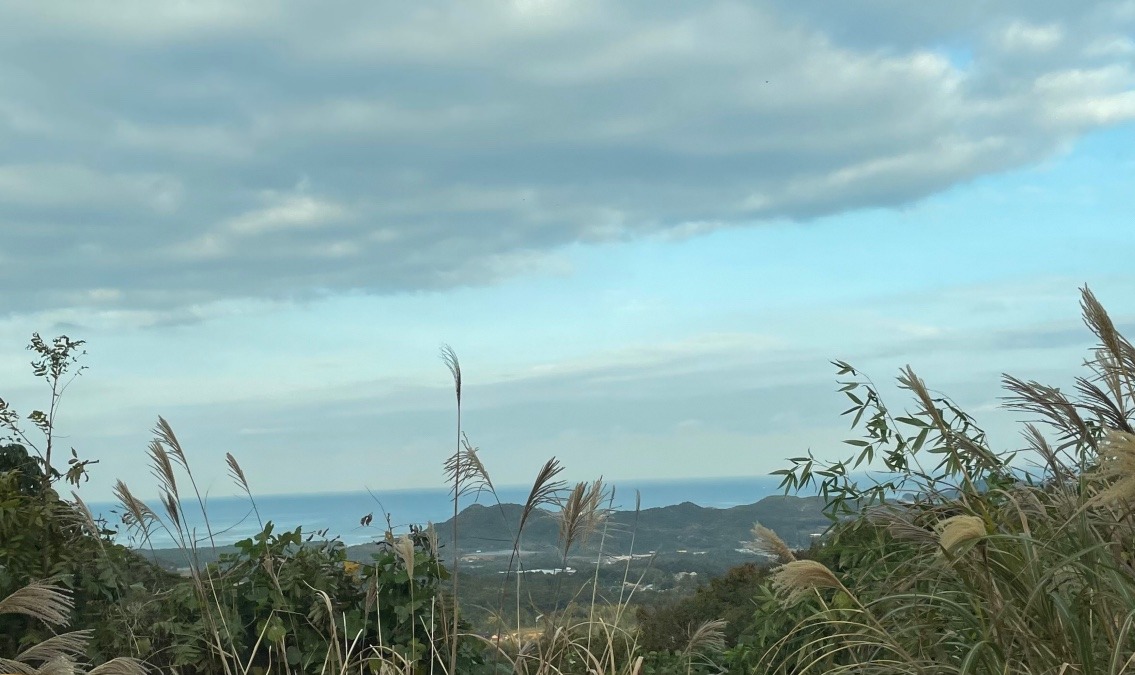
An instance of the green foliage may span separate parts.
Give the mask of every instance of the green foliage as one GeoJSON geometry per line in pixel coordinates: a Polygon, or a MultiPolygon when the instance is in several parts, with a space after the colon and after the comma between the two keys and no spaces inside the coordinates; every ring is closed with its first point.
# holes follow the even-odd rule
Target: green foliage
{"type": "MultiPolygon", "coordinates": [[[[55,415],[64,389],[84,369],[76,367],[83,343],[61,335],[49,344],[34,333],[28,347],[36,356],[31,363],[34,375],[43,379],[51,392],[46,411],[36,410],[25,416],[43,439],[37,443],[21,424],[22,417],[4,400],[0,398],[0,433],[4,434],[0,448],[0,595],[11,593],[37,579],[53,578],[74,592],[74,613],[77,617],[97,615],[104,607],[117,601],[126,582],[118,571],[129,562],[130,553],[104,539],[110,533],[100,528],[79,505],[62,501],[53,486],[62,477],[77,485],[91,462],[79,460],[73,448],[66,473],[62,475],[52,463],[55,415]]],[[[8,651],[46,637],[47,628],[39,624],[28,624],[22,615],[0,616],[0,649],[8,651]]]]}
{"type": "MultiPolygon", "coordinates": [[[[29,481],[19,469],[0,472],[0,595],[10,593],[36,579],[53,578],[73,595],[72,625],[94,632],[87,654],[95,660],[121,654],[115,647],[119,638],[106,619],[117,614],[119,603],[131,593],[140,590],[144,581],[163,575],[160,571],[151,568],[129,550],[110,541],[111,532],[99,527],[77,505],[63,501],[50,489],[44,490],[37,476],[29,481]]],[[[21,645],[27,645],[50,636],[46,627],[30,623],[21,615],[0,616],[0,650],[11,652],[21,645]]]]}
{"type": "Polygon", "coordinates": [[[40,443],[35,443],[20,423],[21,417],[4,399],[0,398],[0,432],[4,433],[0,441],[16,441],[34,450],[37,455],[32,459],[40,465],[39,473],[45,489],[62,476],[73,485],[78,485],[92,460],[80,460],[72,447],[67,472],[62,475],[53,463],[55,417],[62,395],[73,380],[86,369],[77,365],[80,357],[86,354],[81,348],[86,343],[81,340],[73,340],[65,335],[55,337],[49,345],[38,333],[33,333],[27,349],[35,354],[31,364],[34,375],[44,380],[50,392],[46,411],[35,409],[25,417],[39,432],[43,439],[40,443]]]}
{"type": "Polygon", "coordinates": [[[43,472],[41,466],[23,445],[12,443],[0,446],[0,474],[12,473],[15,482],[14,489],[23,495],[32,496],[39,494],[42,490],[43,482],[43,472]]]}
{"type": "MultiPolygon", "coordinates": [[[[1026,425],[1025,436],[1041,467],[1026,471],[1014,452],[995,451],[974,418],[924,384],[908,366],[897,381],[913,398],[913,409],[899,414],[886,406],[873,383],[847,363],[835,362],[851,407],[844,412],[863,435],[847,442],[855,453],[840,462],[798,456],[782,474],[785,489],[814,489],[821,494],[831,530],[806,553],[777,548],[782,564],[768,572],[751,565],[738,567],[681,600],[641,609],[632,623],[625,589],[670,577],[660,568],[616,575],[598,565],[560,607],[565,575],[523,586],[520,574],[503,580],[514,587],[492,590],[483,614],[501,617],[507,601],[515,627],[497,619],[494,640],[472,637],[456,605],[456,577],[444,565],[433,528],[385,538],[366,565],[348,561],[343,544],[265,525],[260,533],[204,565],[185,521],[177,475],[185,473],[202,509],[205,505],[172,429],[161,418],[150,453],[160,485],[162,509],[152,510],[119,485],[129,524],[144,536],[159,526],[182,542],[191,565],[187,576],[172,575],[112,542],[113,532],[92,520],[81,503],[62,500],[55,488],[65,479],[77,484],[90,464],[72,452],[65,474],[53,467],[54,418],[83,342],[32,339],[33,371],[51,387],[50,405],[22,418],[0,399],[0,427],[8,433],[0,449],[0,599],[29,586],[49,595],[66,593],[69,617],[95,663],[120,654],[142,657],[155,668],[184,675],[294,673],[670,673],[981,673],[1013,675],[1132,672],[1135,661],[1135,348],[1119,334],[1094,297],[1084,290],[1084,314],[1101,345],[1073,394],[1005,376],[1012,407],[1041,418],[1047,428],[1026,425]],[[853,474],[865,468],[885,468],[881,478],[863,485],[853,474]],[[25,419],[44,440],[36,445],[21,426],[25,419]]],[[[558,464],[553,458],[537,480],[528,503],[511,515],[497,505],[518,556],[525,526],[559,530],[562,566],[572,542],[593,531],[598,546],[580,551],[599,556],[620,525],[581,483],[555,523],[540,510],[559,501],[558,464]]],[[[474,490],[493,491],[492,482],[458,425],[457,451],[447,464],[455,499],[474,490]]],[[[22,613],[0,613],[0,654],[14,654],[51,636],[51,628],[22,613]]],[[[229,469],[251,499],[244,474],[230,455],[229,469]]],[[[447,352],[459,400],[462,386],[454,354],[447,352]]],[[[663,531],[635,515],[643,537],[663,531]]],[[[460,521],[455,517],[448,538],[456,544],[460,521]]],[[[468,592],[476,577],[466,571],[461,589],[468,592]]]]}
{"type": "Polygon", "coordinates": [[[211,661],[219,670],[222,666],[215,644],[224,644],[228,657],[247,667],[267,669],[269,663],[283,663],[296,672],[317,672],[327,656],[328,611],[317,592],[327,593],[336,609],[343,609],[360,596],[357,582],[344,569],[345,554],[339,542],[303,542],[300,529],[276,535],[270,522],[260,534],[237,543],[238,553],[221,556],[221,560],[204,568],[199,576],[182,578],[151,589],[158,602],[139,602],[129,606],[133,640],[139,653],[161,668],[176,668],[184,672],[212,672],[206,667],[211,661]]]}
{"type": "Polygon", "coordinates": [[[817,555],[824,564],[818,568],[790,562],[772,572],[779,603],[803,614],[801,619],[751,665],[758,672],[795,673],[1129,673],[1135,661],[1135,578],[1130,551],[1135,549],[1135,528],[1129,516],[1135,495],[1135,440],[1131,424],[1135,403],[1135,347],[1121,335],[1090,291],[1083,290],[1084,320],[1101,341],[1087,375],[1078,379],[1074,398],[1050,387],[1005,376],[1011,407],[1040,417],[1052,439],[1038,425],[1026,425],[1025,436],[1040,467],[1030,471],[1015,462],[1015,452],[994,452],[973,419],[944,397],[934,395],[908,367],[897,382],[914,396],[915,412],[893,416],[872,384],[847,364],[837,363],[841,375],[854,377],[842,386],[854,404],[847,412],[864,431],[864,438],[849,442],[859,454],[841,462],[819,462],[810,456],[797,459],[783,474],[786,487],[818,486],[837,524],[817,555]],[[849,477],[849,471],[877,457],[892,474],[885,480],[862,487],[849,477]]]}
{"type": "MultiPolygon", "coordinates": [[[[280,667],[295,673],[321,673],[347,663],[364,664],[394,659],[407,666],[425,670],[448,653],[442,620],[450,610],[440,590],[449,574],[438,558],[429,532],[418,531],[399,539],[389,537],[365,566],[348,560],[342,542],[305,537],[301,529],[277,533],[271,521],[255,536],[236,543],[234,553],[222,554],[217,562],[154,593],[159,601],[133,605],[132,634],[136,649],[154,665],[184,673],[222,672],[227,668],[249,669],[253,672],[273,672],[280,667]]],[[[482,662],[479,646],[462,638],[457,652],[461,672],[475,672],[482,662]]]]}
{"type": "Polygon", "coordinates": [[[721,619],[727,622],[724,634],[725,646],[730,647],[735,645],[743,629],[750,623],[754,608],[754,598],[764,584],[767,575],[765,570],[752,562],[732,568],[720,577],[699,588],[690,596],[652,608],[639,608],[636,614],[640,632],[639,641],[644,651],[680,651],[685,649],[694,630],[707,621],[721,619]]]}

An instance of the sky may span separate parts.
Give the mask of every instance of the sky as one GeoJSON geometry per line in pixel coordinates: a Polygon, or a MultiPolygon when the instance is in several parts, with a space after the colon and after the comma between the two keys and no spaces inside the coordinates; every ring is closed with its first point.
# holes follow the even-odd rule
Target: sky
{"type": "Polygon", "coordinates": [[[140,496],[156,495],[145,452],[159,414],[169,420],[209,494],[231,494],[223,455],[233,453],[258,494],[437,487],[455,439],[455,395],[439,347],[451,344],[463,366],[463,427],[498,485],[528,483],[548,457],[560,457],[569,479],[674,479],[765,474],[810,449],[819,457],[842,458],[850,431],[830,360],[848,360],[878,382],[893,409],[907,404],[891,382],[905,364],[979,418],[998,450],[1021,447],[1019,415],[1001,407],[1001,373],[1063,385],[1078,374],[1094,340],[1079,318],[1079,288],[1088,284],[1121,327],[1135,333],[1135,2],[1039,1],[922,3],[876,0],[840,3],[539,0],[398,2],[8,2],[0,11],[0,396],[23,413],[46,405],[47,389],[31,373],[24,348],[32,332],[87,340],[84,372],[65,393],[58,419],[59,442],[98,462],[80,494],[101,501],[120,477],[140,496]]]}

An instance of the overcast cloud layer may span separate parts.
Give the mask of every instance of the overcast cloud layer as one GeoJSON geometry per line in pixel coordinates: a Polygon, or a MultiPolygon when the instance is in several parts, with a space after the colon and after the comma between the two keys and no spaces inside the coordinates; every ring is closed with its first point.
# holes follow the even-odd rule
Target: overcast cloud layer
{"type": "Polygon", "coordinates": [[[250,3],[6,4],[0,16],[0,271],[7,313],[70,308],[122,312],[140,322],[178,320],[224,299],[304,297],[347,290],[382,293],[486,284],[521,273],[556,271],[555,252],[564,245],[651,236],[690,236],[710,229],[807,218],[863,207],[902,205],[986,174],[1028,165],[1058,153],[1084,133],[1135,118],[1135,2],[1062,2],[842,3],[651,2],[625,3],[543,0],[484,2],[419,3],[250,3]]]}

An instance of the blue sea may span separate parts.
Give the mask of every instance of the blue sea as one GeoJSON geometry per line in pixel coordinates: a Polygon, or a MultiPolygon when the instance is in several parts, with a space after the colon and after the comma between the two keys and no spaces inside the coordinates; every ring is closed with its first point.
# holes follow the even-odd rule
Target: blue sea
{"type": "MultiPolygon", "coordinates": [[[[366,543],[382,537],[388,518],[397,532],[413,524],[439,523],[453,516],[453,506],[447,488],[290,495],[273,495],[254,498],[258,516],[247,497],[210,498],[206,504],[210,527],[217,545],[229,544],[254,535],[261,530],[260,522],[272,521],[277,532],[303,527],[304,534],[326,531],[328,537],[338,537],[348,545],[366,543]],[[369,527],[362,526],[360,521],[369,514],[373,518],[369,527]]],[[[751,503],[778,493],[779,477],[772,476],[662,481],[623,481],[615,483],[613,507],[618,510],[634,510],[637,492],[643,509],[689,502],[705,507],[724,508],[751,503]]],[[[112,503],[90,503],[94,516],[104,518],[112,529],[119,529],[118,542],[139,547],[144,543],[131,536],[121,523],[122,506],[112,503]]],[[[202,541],[207,532],[198,503],[182,502],[189,527],[202,541]]],[[[524,503],[531,486],[512,486],[497,489],[501,503],[524,503]]],[[[153,532],[150,544],[156,548],[173,547],[176,543],[168,531],[153,532]]],[[[484,493],[477,501],[488,506],[496,503],[490,495],[484,493]]],[[[461,500],[461,509],[475,502],[471,494],[461,500]]],[[[165,513],[156,499],[148,505],[158,513],[165,513]]]]}

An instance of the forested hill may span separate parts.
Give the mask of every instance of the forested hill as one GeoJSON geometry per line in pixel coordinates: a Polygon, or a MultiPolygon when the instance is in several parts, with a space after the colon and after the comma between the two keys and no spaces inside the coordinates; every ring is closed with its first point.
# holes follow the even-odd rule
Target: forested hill
{"type": "MultiPolygon", "coordinates": [[[[813,533],[823,532],[831,522],[822,514],[823,500],[818,497],[799,497],[779,495],[764,498],[757,503],[722,509],[703,507],[687,502],[676,505],[632,511],[613,511],[607,521],[585,542],[584,549],[596,549],[601,541],[604,552],[618,554],[631,552],[633,539],[633,552],[656,552],[732,550],[751,538],[750,529],[758,522],[774,530],[790,545],[802,547],[809,545],[813,533]]],[[[510,549],[522,510],[521,505],[511,504],[487,506],[476,504],[465,508],[457,517],[459,549],[464,552],[510,549]]],[[[531,515],[525,529],[521,546],[526,550],[554,549],[559,546],[559,519],[556,513],[538,510],[531,515]]],[[[447,546],[452,536],[452,519],[436,525],[439,543],[447,546]]]]}
{"type": "MultiPolygon", "coordinates": [[[[765,498],[756,503],[723,509],[702,507],[689,502],[676,505],[632,511],[613,511],[607,521],[583,543],[572,548],[575,553],[594,553],[601,547],[605,554],[705,552],[728,561],[738,557],[735,551],[751,538],[751,528],[758,522],[774,530],[792,547],[808,547],[814,533],[823,532],[831,522],[821,513],[823,502],[821,498],[776,495],[765,498]]],[[[459,552],[463,553],[511,551],[522,507],[516,504],[490,505],[473,504],[458,515],[459,552]]],[[[521,542],[525,552],[551,554],[560,549],[558,513],[538,509],[530,517],[521,542]]],[[[146,551],[145,556],[169,568],[182,568],[189,564],[187,553],[178,549],[146,551]]],[[[351,559],[366,562],[377,548],[373,543],[349,547],[348,554],[351,559]]],[[[195,553],[202,563],[214,561],[220,553],[236,551],[231,545],[216,548],[201,548],[195,553]]],[[[448,550],[452,535],[453,519],[435,525],[439,544],[448,550]]]]}

